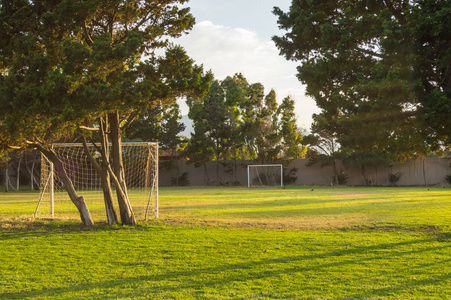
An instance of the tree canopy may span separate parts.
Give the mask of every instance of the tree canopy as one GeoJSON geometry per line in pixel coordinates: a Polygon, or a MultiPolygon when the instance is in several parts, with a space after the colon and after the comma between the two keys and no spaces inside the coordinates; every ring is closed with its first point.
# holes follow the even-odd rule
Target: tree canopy
{"type": "Polygon", "coordinates": [[[3,1],[1,8],[2,44],[0,60],[1,72],[2,125],[6,126],[13,142],[17,144],[24,140],[52,141],[66,135],[65,128],[73,132],[77,125],[88,125],[94,119],[108,112],[120,110],[121,120],[131,120],[130,114],[165,100],[172,101],[181,93],[193,91],[201,84],[202,68],[194,65],[181,47],[168,47],[168,37],[176,37],[192,28],[194,20],[187,8],[180,9],[175,5],[187,2],[183,0],[163,1],[63,1],[59,2],[45,1],[3,1]],[[166,57],[158,57],[153,53],[160,48],[167,48],[166,57]]]}
{"type": "Polygon", "coordinates": [[[228,77],[222,81],[214,80],[209,92],[205,97],[189,98],[187,102],[190,109],[189,116],[193,121],[194,132],[187,148],[189,156],[195,161],[204,162],[209,160],[246,159],[254,159],[262,163],[271,163],[277,160],[288,160],[303,157],[305,153],[305,147],[301,145],[302,134],[296,123],[296,117],[294,113],[294,100],[287,96],[279,105],[274,89],[265,96],[263,85],[259,83],[249,84],[245,77],[239,73],[232,77],[228,77]]]}
{"type": "MultiPolygon", "coordinates": [[[[68,137],[73,137],[75,133],[88,139],[100,141],[103,149],[112,142],[111,163],[107,151],[102,151],[102,165],[116,181],[118,199],[127,197],[125,182],[122,172],[121,137],[123,129],[136,118],[138,114],[160,104],[175,101],[177,96],[202,94],[211,80],[211,74],[204,74],[202,67],[195,65],[182,48],[170,45],[168,39],[178,37],[192,28],[195,21],[188,8],[179,7],[187,0],[144,1],[98,0],[72,1],[1,1],[0,12],[0,137],[3,152],[9,147],[23,148],[30,145],[38,148],[53,159],[49,146],[52,142],[68,137]],[[101,134],[91,134],[92,130],[101,134]],[[161,56],[156,54],[166,52],[161,56]]],[[[132,212],[122,212],[130,205],[119,199],[121,217],[126,219],[125,223],[134,223],[132,212]]],[[[72,200],[77,203],[78,195],[72,200]]]]}
{"type": "Polygon", "coordinates": [[[291,60],[300,61],[297,77],[307,86],[307,94],[313,97],[322,112],[315,118],[323,121],[317,124],[317,131],[326,130],[331,136],[335,136],[342,148],[363,153],[377,153],[388,158],[403,160],[409,157],[422,156],[433,150],[444,150],[451,145],[451,53],[450,35],[451,29],[451,2],[438,0],[416,1],[399,0],[393,1],[382,0],[332,1],[295,0],[287,13],[276,7],[273,12],[278,16],[279,27],[287,31],[283,36],[273,38],[282,55],[291,60]]]}

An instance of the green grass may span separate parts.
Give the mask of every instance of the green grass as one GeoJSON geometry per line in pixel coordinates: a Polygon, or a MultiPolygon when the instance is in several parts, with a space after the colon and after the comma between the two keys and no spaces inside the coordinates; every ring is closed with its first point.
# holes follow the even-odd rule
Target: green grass
{"type": "Polygon", "coordinates": [[[107,226],[99,223],[91,228],[82,227],[78,220],[33,220],[26,216],[33,213],[37,199],[34,192],[0,194],[0,299],[451,299],[451,190],[439,188],[315,188],[314,192],[307,188],[267,189],[185,188],[160,190],[160,219],[134,226],[107,226]]]}
{"type": "Polygon", "coordinates": [[[245,189],[241,188],[229,189],[202,188],[164,189],[160,192],[162,200],[160,206],[162,218],[184,223],[210,223],[221,226],[229,224],[242,227],[247,225],[252,227],[261,226],[267,228],[313,230],[324,229],[344,229],[352,227],[390,227],[421,228],[430,227],[449,228],[451,221],[451,190],[440,188],[332,188],[316,187],[312,192],[310,188],[295,187],[284,189],[245,189]]]}

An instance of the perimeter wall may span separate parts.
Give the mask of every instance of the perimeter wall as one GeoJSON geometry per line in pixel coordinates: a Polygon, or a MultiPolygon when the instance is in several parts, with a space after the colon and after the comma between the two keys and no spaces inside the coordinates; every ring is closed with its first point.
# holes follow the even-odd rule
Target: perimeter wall
{"type": "MultiPolygon", "coordinates": [[[[363,168],[346,168],[339,162],[337,171],[347,173],[347,185],[354,186],[370,185],[379,186],[389,186],[388,173],[401,173],[402,175],[396,185],[403,186],[437,185],[444,186],[448,185],[444,176],[451,175],[450,160],[443,158],[426,158],[428,159],[410,160],[405,163],[396,163],[392,166],[388,168],[383,166],[375,167],[366,166],[363,168]]],[[[215,161],[207,163],[205,166],[198,167],[186,160],[179,160],[172,163],[172,165],[167,162],[160,162],[160,186],[188,185],[193,186],[243,185],[241,186],[247,186],[247,165],[256,163],[253,161],[215,161]],[[232,172],[235,168],[236,172],[232,172]]],[[[299,159],[291,162],[287,169],[296,168],[295,176],[297,177],[293,185],[314,185],[318,186],[333,185],[332,181],[333,171],[332,167],[322,167],[317,165],[310,167],[306,167],[307,159],[299,159]]]]}

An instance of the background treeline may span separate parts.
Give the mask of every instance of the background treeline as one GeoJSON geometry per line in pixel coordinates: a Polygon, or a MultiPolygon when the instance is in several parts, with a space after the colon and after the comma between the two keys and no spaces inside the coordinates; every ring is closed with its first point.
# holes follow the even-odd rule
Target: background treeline
{"type": "Polygon", "coordinates": [[[181,155],[199,166],[211,161],[244,159],[256,161],[260,163],[272,163],[279,160],[290,160],[303,157],[307,148],[301,144],[303,135],[297,124],[297,120],[294,111],[294,100],[288,96],[278,103],[274,89],[265,95],[264,86],[260,83],[249,83],[243,75],[237,74],[222,81],[217,80],[213,81],[207,94],[202,97],[190,97],[185,100],[190,110],[188,115],[193,125],[193,131],[190,137],[179,136],[186,126],[180,121],[182,117],[177,103],[171,103],[146,112],[126,130],[125,135],[130,140],[159,141],[161,148],[167,150],[174,159],[176,155],[181,155]]]}

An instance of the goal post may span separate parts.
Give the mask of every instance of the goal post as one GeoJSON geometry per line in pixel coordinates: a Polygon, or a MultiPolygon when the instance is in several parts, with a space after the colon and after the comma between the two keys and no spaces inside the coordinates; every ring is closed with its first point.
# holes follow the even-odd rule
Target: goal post
{"type": "MultiPolygon", "coordinates": [[[[144,142],[140,143],[136,142],[132,143],[122,142],[123,162],[127,193],[136,218],[143,220],[150,216],[158,219],[158,143],[144,142]]],[[[78,194],[84,197],[92,217],[96,221],[106,220],[104,198],[100,175],[89,160],[81,143],[66,143],[64,144],[53,144],[53,150],[61,161],[78,194]]],[[[76,208],[72,203],[61,181],[58,177],[58,173],[54,172],[53,165],[45,156],[41,154],[41,192],[35,212],[35,217],[77,218],[78,214],[76,208]]],[[[97,150],[100,145],[87,144],[89,151],[95,160],[101,159],[97,150]]],[[[115,199],[117,194],[113,192],[113,196],[115,199]]]]}
{"type": "Polygon", "coordinates": [[[263,186],[278,186],[283,187],[283,164],[262,164],[260,165],[248,165],[247,168],[248,187],[263,186]]]}

